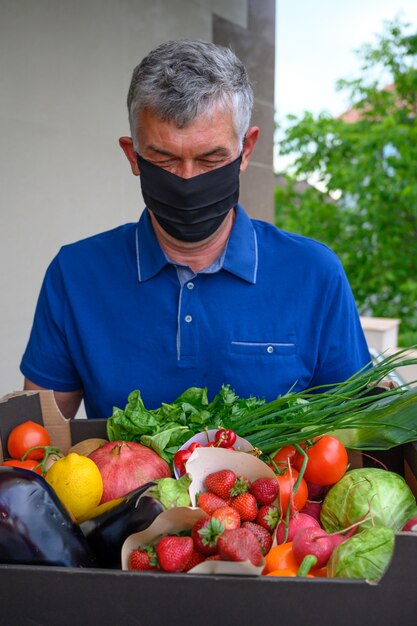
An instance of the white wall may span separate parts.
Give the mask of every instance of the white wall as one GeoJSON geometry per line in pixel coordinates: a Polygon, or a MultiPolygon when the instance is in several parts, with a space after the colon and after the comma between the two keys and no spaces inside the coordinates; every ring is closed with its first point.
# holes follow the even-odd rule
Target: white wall
{"type": "Polygon", "coordinates": [[[0,377],[0,396],[23,387],[19,363],[28,338],[37,297],[46,267],[61,245],[130,221],[136,221],[142,208],[138,180],[131,175],[128,164],[118,145],[118,136],[129,134],[125,102],[132,69],[148,51],[162,41],[184,37],[211,40],[212,11],[245,27],[247,16],[247,0],[49,0],[0,0],[0,377]]]}

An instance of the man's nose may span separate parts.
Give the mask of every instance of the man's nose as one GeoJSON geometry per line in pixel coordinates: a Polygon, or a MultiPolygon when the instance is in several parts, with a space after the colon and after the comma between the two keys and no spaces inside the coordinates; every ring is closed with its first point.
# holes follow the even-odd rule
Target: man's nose
{"type": "Polygon", "coordinates": [[[188,160],[181,161],[178,165],[176,174],[182,178],[187,179],[197,175],[197,174],[202,173],[198,169],[198,165],[195,161],[186,159],[188,160]]]}

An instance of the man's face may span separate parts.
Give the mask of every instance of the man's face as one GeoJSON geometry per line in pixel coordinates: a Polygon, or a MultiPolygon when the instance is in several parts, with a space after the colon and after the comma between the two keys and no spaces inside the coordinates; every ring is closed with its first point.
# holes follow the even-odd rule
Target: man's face
{"type": "MultiPolygon", "coordinates": [[[[148,109],[143,109],[139,115],[137,142],[140,155],[147,160],[183,178],[189,178],[227,164],[236,159],[240,152],[240,143],[233,126],[231,111],[216,110],[212,115],[200,117],[185,128],[179,128],[171,122],[163,121],[148,109]]],[[[240,171],[244,171],[248,165],[250,156],[258,139],[259,129],[253,125],[246,133],[242,151],[240,171]]],[[[140,175],[133,143],[131,137],[121,137],[118,141],[130,164],[132,172],[136,176],[140,175]]]]}
{"type": "Polygon", "coordinates": [[[138,134],[137,138],[139,152],[142,157],[156,165],[173,173],[183,178],[189,178],[228,164],[239,156],[239,140],[233,127],[231,111],[218,110],[209,117],[204,116],[197,119],[185,128],[179,128],[171,122],[163,121],[146,108],[139,114],[138,134]]]}

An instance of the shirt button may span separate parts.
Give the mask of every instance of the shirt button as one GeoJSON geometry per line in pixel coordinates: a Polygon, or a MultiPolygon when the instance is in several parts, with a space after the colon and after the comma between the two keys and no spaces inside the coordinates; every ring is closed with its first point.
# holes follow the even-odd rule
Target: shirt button
{"type": "Polygon", "coordinates": [[[188,282],[187,284],[187,288],[190,290],[192,290],[194,287],[194,283],[192,282],[188,282]]]}
{"type": "Polygon", "coordinates": [[[270,344],[267,348],[267,352],[270,354],[272,354],[274,351],[273,345],[272,347],[270,344]]]}
{"type": "Polygon", "coordinates": [[[185,318],[184,318],[187,323],[190,323],[192,320],[192,316],[190,315],[186,315],[185,318]]]}

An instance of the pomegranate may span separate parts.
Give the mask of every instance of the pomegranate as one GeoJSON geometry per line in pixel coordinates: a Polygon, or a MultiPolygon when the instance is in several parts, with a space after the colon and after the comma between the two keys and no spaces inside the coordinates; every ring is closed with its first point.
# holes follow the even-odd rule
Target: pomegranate
{"type": "Polygon", "coordinates": [[[114,441],[106,444],[91,452],[89,456],[97,465],[101,474],[103,482],[103,494],[100,504],[123,496],[146,483],[157,479],[171,476],[171,471],[168,463],[164,460],[153,450],[139,443],[123,441],[114,441]]]}

